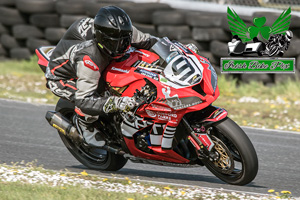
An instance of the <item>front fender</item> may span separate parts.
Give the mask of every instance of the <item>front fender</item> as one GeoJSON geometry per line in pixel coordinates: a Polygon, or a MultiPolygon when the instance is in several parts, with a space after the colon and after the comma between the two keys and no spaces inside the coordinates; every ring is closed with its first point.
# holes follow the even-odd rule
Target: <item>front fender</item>
{"type": "Polygon", "coordinates": [[[215,123],[221,121],[226,118],[228,114],[226,110],[222,108],[210,105],[209,106],[200,111],[189,113],[187,114],[187,118],[188,118],[190,123],[193,124],[198,124],[207,125],[213,123],[215,123]]]}
{"type": "Polygon", "coordinates": [[[210,115],[202,120],[201,123],[206,122],[217,122],[222,120],[227,117],[228,113],[225,109],[219,107],[211,106],[214,109],[210,110],[212,111],[210,115]]]}

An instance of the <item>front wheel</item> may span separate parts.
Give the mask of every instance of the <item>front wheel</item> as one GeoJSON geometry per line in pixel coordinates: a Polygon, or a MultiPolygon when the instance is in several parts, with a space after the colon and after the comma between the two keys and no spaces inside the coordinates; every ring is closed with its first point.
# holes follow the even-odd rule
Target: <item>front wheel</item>
{"type": "MultiPolygon", "coordinates": [[[[81,163],[87,167],[91,169],[110,171],[116,171],[120,169],[126,164],[127,160],[123,156],[114,154],[110,152],[108,152],[102,149],[90,147],[88,148],[83,145],[78,145],[74,144],[72,140],[67,137],[59,132],[59,134],[64,144],[73,156],[81,163]]],[[[71,121],[73,121],[71,119],[74,115],[74,109],[65,107],[60,105],[57,105],[56,110],[71,121]]]]}
{"type": "Polygon", "coordinates": [[[230,184],[237,185],[244,185],[249,183],[256,177],[258,170],[258,160],[256,152],[250,140],[242,129],[233,121],[229,118],[225,118],[221,123],[213,124],[211,131],[211,138],[215,145],[212,151],[215,155],[215,159],[213,160],[205,159],[204,162],[205,166],[216,176],[222,180],[230,184]]]}

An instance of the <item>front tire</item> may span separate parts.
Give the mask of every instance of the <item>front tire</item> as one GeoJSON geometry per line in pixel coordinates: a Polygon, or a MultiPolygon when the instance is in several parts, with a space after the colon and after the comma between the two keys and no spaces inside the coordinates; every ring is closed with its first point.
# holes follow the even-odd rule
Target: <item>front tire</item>
{"type": "Polygon", "coordinates": [[[258,160],[256,152],[250,140],[243,130],[233,121],[229,118],[225,118],[222,122],[212,125],[211,136],[212,140],[214,141],[215,145],[212,151],[216,153],[219,157],[216,161],[211,161],[206,158],[204,163],[207,168],[216,176],[222,180],[230,184],[237,185],[244,185],[249,183],[256,177],[258,170],[258,160]]]}
{"type": "MultiPolygon", "coordinates": [[[[88,148],[83,145],[78,145],[74,144],[72,140],[67,137],[59,132],[58,132],[64,144],[73,156],[81,163],[90,169],[102,170],[107,171],[116,171],[120,169],[127,163],[127,159],[120,155],[105,151],[105,150],[93,147],[88,147],[88,148]]],[[[73,109],[69,107],[69,108],[59,105],[58,104],[55,111],[60,112],[60,113],[71,121],[72,118],[75,114],[73,109]]],[[[65,103],[67,102],[62,102],[65,103]]]]}

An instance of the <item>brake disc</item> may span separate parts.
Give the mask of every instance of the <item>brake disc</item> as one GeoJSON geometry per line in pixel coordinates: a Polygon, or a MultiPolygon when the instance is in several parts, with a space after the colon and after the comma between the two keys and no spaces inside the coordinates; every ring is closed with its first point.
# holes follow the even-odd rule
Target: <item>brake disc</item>
{"type": "Polygon", "coordinates": [[[230,174],[233,172],[234,168],[234,158],[230,151],[227,147],[221,140],[216,137],[212,135],[211,134],[211,138],[215,145],[213,149],[212,150],[217,156],[212,163],[213,163],[216,170],[224,174],[230,174]]]}

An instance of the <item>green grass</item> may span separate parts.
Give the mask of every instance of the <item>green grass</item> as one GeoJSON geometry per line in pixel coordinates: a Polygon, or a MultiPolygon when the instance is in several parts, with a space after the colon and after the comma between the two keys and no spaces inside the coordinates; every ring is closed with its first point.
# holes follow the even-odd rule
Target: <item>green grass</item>
{"type": "Polygon", "coordinates": [[[6,98],[24,101],[30,102],[47,103],[52,104],[57,102],[58,98],[51,93],[45,86],[46,82],[43,73],[37,63],[37,57],[33,56],[29,61],[21,61],[11,60],[0,62],[0,98],[6,98]]]}
{"type": "MultiPolygon", "coordinates": [[[[20,163],[10,163],[13,165],[0,164],[0,200],[20,199],[31,200],[41,199],[46,200],[67,199],[65,200],[88,199],[135,200],[160,200],[183,199],[193,199],[197,200],[212,199],[252,199],[255,197],[264,197],[264,199],[275,199],[269,195],[243,194],[243,192],[232,192],[224,190],[217,190],[193,186],[192,187],[169,185],[169,186],[147,182],[142,182],[138,180],[131,180],[127,177],[117,177],[113,175],[109,178],[105,178],[98,175],[88,174],[85,170],[79,173],[61,170],[59,171],[47,170],[40,166],[36,166],[37,161],[26,163],[23,161],[20,163]]],[[[285,196],[292,196],[291,192],[286,191],[285,196]]]]}
{"type": "Polygon", "coordinates": [[[247,126],[286,130],[296,131],[300,131],[300,81],[293,81],[288,79],[286,82],[271,86],[266,86],[259,82],[251,82],[248,84],[242,83],[238,86],[236,80],[225,78],[225,76],[219,76],[218,83],[220,91],[220,97],[215,101],[214,105],[225,108],[228,112],[230,117],[240,125],[247,126]]]}
{"type": "MultiPolygon", "coordinates": [[[[259,82],[254,82],[237,84],[237,80],[220,75],[218,81],[220,92],[220,96],[214,105],[225,108],[228,112],[230,117],[240,125],[256,127],[260,127],[280,129],[285,130],[300,131],[300,81],[287,80],[286,82],[268,87],[259,82]],[[249,102],[249,97],[253,98],[259,102],[249,102]],[[245,97],[248,97],[248,101],[245,101],[245,97]]],[[[51,93],[45,86],[46,81],[37,63],[37,57],[33,56],[29,61],[14,61],[12,60],[0,62],[0,98],[7,98],[30,102],[54,104],[57,102],[58,98],[51,93]]]]}
{"type": "Polygon", "coordinates": [[[38,61],[38,60],[37,56],[32,56],[30,60],[26,60],[22,61],[18,60],[11,60],[1,61],[0,64],[1,74],[10,74],[18,76],[23,76],[24,74],[28,74],[33,75],[33,74],[37,75],[41,75],[42,72],[40,68],[37,63],[38,61]]]}
{"type": "Polygon", "coordinates": [[[264,99],[275,99],[279,96],[287,100],[291,101],[295,101],[300,100],[300,81],[294,81],[288,78],[285,82],[271,86],[266,86],[262,84],[264,83],[253,81],[247,84],[246,83],[242,83],[238,85],[236,79],[228,78],[224,76],[219,76],[218,80],[218,84],[220,91],[220,98],[225,97],[238,98],[244,96],[254,97],[264,99]]]}
{"type": "Polygon", "coordinates": [[[89,188],[85,188],[78,186],[71,186],[51,187],[47,185],[33,184],[27,184],[16,182],[17,183],[0,182],[0,199],[3,200],[64,200],[109,200],[107,199],[116,200],[137,200],[141,199],[150,200],[170,200],[175,198],[173,198],[158,196],[145,195],[136,193],[131,194],[127,193],[110,192],[99,189],[89,188]]]}

